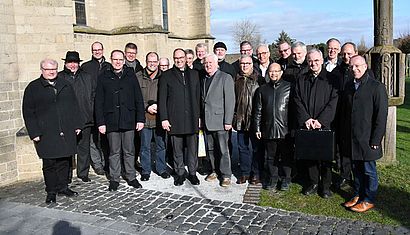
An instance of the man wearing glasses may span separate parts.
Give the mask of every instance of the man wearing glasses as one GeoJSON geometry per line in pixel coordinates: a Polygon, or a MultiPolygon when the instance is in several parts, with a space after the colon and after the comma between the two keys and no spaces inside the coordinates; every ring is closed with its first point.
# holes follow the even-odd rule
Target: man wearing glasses
{"type": "Polygon", "coordinates": [[[125,65],[133,69],[135,73],[139,72],[139,71],[143,70],[143,68],[139,61],[136,57],[138,52],[138,49],[136,44],[129,42],[131,43],[127,43],[124,50],[126,60],[125,61],[125,65]]]}
{"type": "Polygon", "coordinates": [[[185,178],[185,169],[184,160],[185,158],[188,169],[188,179],[192,185],[199,185],[200,182],[196,175],[198,163],[197,158],[197,151],[198,139],[197,134],[199,129],[200,101],[200,87],[198,73],[197,71],[189,68],[186,64],[186,54],[183,48],[178,48],[173,51],[174,65],[171,69],[164,72],[159,80],[158,101],[158,112],[162,127],[170,136],[171,143],[173,150],[174,169],[176,174],[174,181],[174,186],[180,186],[184,184],[185,178]],[[186,152],[183,150],[186,145],[186,152]],[[184,158],[184,152],[187,154],[184,158]]]}
{"type": "MultiPolygon", "coordinates": [[[[253,53],[253,49],[252,44],[248,41],[244,41],[240,43],[240,54],[243,55],[245,54],[251,57],[253,62],[253,64],[255,71],[257,68],[257,63],[258,61],[256,57],[254,57],[253,53]]],[[[234,68],[235,72],[235,74],[234,79],[236,76],[236,74],[238,74],[240,70],[240,63],[239,59],[233,63],[232,64],[234,68]]]]}
{"type": "Polygon", "coordinates": [[[69,82],[57,76],[58,63],[54,60],[46,59],[40,62],[41,73],[41,77],[29,83],[24,92],[22,111],[25,124],[30,138],[34,143],[38,156],[43,160],[43,172],[47,195],[45,202],[48,204],[56,201],[56,194],[63,195],[71,197],[79,194],[68,188],[71,156],[77,153],[77,136],[82,131],[80,130],[84,123],[81,116],[77,116],[80,112],[78,103],[73,89],[69,82]]]}
{"type": "Polygon", "coordinates": [[[281,65],[283,71],[286,70],[286,69],[288,65],[291,61],[291,48],[290,44],[286,41],[283,41],[278,44],[278,50],[280,58],[277,61],[277,63],[281,65]]]}
{"type": "Polygon", "coordinates": [[[258,62],[257,67],[257,71],[260,77],[259,84],[262,85],[269,82],[270,80],[268,73],[268,68],[271,63],[273,63],[273,60],[270,59],[270,54],[268,46],[263,44],[258,46],[256,51],[257,53],[258,62]]]}

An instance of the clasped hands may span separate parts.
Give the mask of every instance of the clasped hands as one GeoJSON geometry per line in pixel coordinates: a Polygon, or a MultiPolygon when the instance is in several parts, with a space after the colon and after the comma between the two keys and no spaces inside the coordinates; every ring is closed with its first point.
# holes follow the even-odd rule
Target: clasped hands
{"type": "Polygon", "coordinates": [[[319,129],[323,126],[321,124],[318,120],[311,118],[309,119],[305,122],[305,125],[308,130],[309,129],[319,129]]]}

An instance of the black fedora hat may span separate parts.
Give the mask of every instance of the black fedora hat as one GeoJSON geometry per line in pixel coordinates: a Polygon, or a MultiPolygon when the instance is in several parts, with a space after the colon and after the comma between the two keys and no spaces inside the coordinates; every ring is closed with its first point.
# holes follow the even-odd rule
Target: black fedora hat
{"type": "Polygon", "coordinates": [[[79,53],[76,51],[67,51],[65,59],[63,57],[62,60],[64,60],[66,62],[80,62],[82,61],[79,56],[79,53]]]}

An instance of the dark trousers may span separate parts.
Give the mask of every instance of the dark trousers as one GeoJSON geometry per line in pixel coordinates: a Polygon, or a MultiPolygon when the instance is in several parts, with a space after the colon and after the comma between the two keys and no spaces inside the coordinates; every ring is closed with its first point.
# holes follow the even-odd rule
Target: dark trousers
{"type": "Polygon", "coordinates": [[[283,181],[290,183],[291,179],[291,154],[290,145],[288,141],[284,139],[265,139],[264,141],[267,154],[266,158],[267,162],[268,175],[267,178],[270,182],[270,183],[274,185],[278,182],[279,178],[279,170],[283,171],[283,181]]]}
{"type": "Polygon", "coordinates": [[[212,170],[222,176],[222,178],[231,178],[232,173],[231,166],[231,161],[229,153],[228,141],[229,137],[228,131],[223,130],[219,131],[207,131],[206,129],[205,133],[207,149],[208,154],[210,159],[212,170]]]}
{"type": "Polygon", "coordinates": [[[350,157],[345,157],[347,156],[340,155],[340,174],[341,178],[349,180],[351,180],[352,172],[352,161],[350,157]]]}
{"type": "Polygon", "coordinates": [[[198,143],[198,138],[196,134],[184,134],[180,135],[171,135],[171,142],[173,150],[173,162],[175,172],[178,176],[182,176],[185,172],[185,167],[184,160],[185,158],[188,169],[189,175],[195,175],[198,165],[197,149],[198,143]],[[184,156],[184,142],[186,147],[186,155],[184,159],[184,156]]]}
{"type": "Polygon", "coordinates": [[[104,169],[106,160],[105,156],[108,156],[109,152],[108,142],[107,139],[106,135],[101,135],[96,127],[92,127],[91,129],[90,144],[90,150],[91,164],[92,166],[95,170],[104,169]]]}
{"type": "Polygon", "coordinates": [[[71,155],[67,157],[50,159],[42,159],[43,163],[43,169],[42,167],[43,172],[46,189],[45,189],[47,193],[56,193],[65,189],[68,187],[69,181],[70,162],[72,159],[71,155]]]}
{"type": "Polygon", "coordinates": [[[331,183],[331,172],[332,174],[331,167],[331,161],[323,161],[305,160],[305,164],[307,167],[308,175],[310,183],[311,184],[317,184],[321,183],[322,190],[329,190],[331,183]]]}
{"type": "Polygon", "coordinates": [[[109,142],[110,150],[109,160],[110,180],[112,181],[119,182],[121,174],[121,156],[123,157],[125,176],[126,180],[131,181],[136,178],[135,159],[134,133],[134,130],[123,130],[125,131],[112,132],[108,133],[107,136],[109,142]]]}
{"type": "Polygon", "coordinates": [[[376,161],[353,161],[354,185],[354,192],[355,196],[359,196],[359,201],[366,201],[372,203],[374,203],[377,192],[378,186],[378,178],[377,174],[376,161]]]}
{"type": "Polygon", "coordinates": [[[242,176],[248,176],[252,175],[253,177],[260,178],[260,172],[263,167],[263,155],[260,151],[264,149],[263,148],[260,140],[258,140],[253,132],[245,131],[237,131],[237,139],[239,154],[240,167],[242,176]],[[252,146],[252,152],[249,147],[249,146],[250,142],[252,146]]]}
{"type": "Polygon", "coordinates": [[[91,160],[90,151],[90,143],[91,131],[91,127],[87,127],[82,130],[78,136],[77,151],[77,177],[81,178],[86,177],[88,177],[91,160]]]}

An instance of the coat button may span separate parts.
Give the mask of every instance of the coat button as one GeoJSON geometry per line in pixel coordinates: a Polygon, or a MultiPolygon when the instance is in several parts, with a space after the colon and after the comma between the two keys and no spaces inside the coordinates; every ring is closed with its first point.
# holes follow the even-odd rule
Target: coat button
{"type": "Polygon", "coordinates": [[[59,135],[62,137],[64,136],[64,133],[62,132],[61,131],[59,135]]]}

